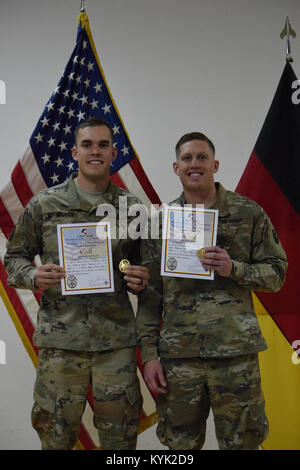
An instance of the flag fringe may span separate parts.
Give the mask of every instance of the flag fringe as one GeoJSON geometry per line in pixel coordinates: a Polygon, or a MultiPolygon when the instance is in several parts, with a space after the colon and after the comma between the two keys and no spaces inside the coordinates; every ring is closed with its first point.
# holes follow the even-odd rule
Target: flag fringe
{"type": "Polygon", "coordinates": [[[150,415],[145,417],[144,419],[140,421],[138,433],[139,434],[143,433],[143,432],[157,423],[158,421],[157,413],[155,412],[150,415]]]}

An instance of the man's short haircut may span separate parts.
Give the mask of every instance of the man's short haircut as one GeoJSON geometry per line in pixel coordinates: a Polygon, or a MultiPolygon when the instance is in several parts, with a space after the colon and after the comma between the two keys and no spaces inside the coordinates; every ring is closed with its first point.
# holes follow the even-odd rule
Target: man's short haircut
{"type": "Polygon", "coordinates": [[[179,139],[175,147],[176,156],[177,160],[180,152],[180,147],[185,143],[189,142],[193,140],[198,140],[202,141],[207,142],[209,146],[213,152],[213,155],[215,155],[215,147],[211,140],[204,134],[199,132],[193,132],[185,134],[179,139]]]}
{"type": "Polygon", "coordinates": [[[113,143],[114,134],[110,124],[103,119],[99,117],[91,117],[79,124],[76,128],[74,133],[75,145],[77,144],[77,140],[78,134],[81,128],[82,129],[87,127],[106,126],[109,130],[111,135],[112,143],[113,143]]]}

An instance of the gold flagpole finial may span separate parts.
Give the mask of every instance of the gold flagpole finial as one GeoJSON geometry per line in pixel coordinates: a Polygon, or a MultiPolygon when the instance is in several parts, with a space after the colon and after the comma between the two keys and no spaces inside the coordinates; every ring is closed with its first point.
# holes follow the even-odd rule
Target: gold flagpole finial
{"type": "Polygon", "coordinates": [[[86,12],[86,2],[85,0],[81,0],[81,6],[80,10],[83,14],[84,13],[86,12]]]}
{"type": "Polygon", "coordinates": [[[286,58],[287,62],[293,62],[293,58],[291,55],[290,37],[296,38],[296,33],[292,28],[288,17],[286,17],[286,20],[284,28],[281,33],[280,36],[283,40],[284,37],[286,37],[286,45],[287,43],[286,50],[286,58]]]}

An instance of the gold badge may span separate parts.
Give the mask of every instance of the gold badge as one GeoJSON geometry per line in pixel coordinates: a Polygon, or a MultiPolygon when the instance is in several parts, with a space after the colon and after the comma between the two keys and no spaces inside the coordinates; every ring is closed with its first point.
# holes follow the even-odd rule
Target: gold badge
{"type": "Polygon", "coordinates": [[[119,266],[119,270],[123,273],[125,273],[125,271],[128,267],[129,265],[130,267],[130,262],[126,259],[124,259],[120,261],[119,266]]]}
{"type": "Polygon", "coordinates": [[[202,258],[205,256],[205,248],[202,248],[197,251],[197,254],[200,260],[202,258]]]}

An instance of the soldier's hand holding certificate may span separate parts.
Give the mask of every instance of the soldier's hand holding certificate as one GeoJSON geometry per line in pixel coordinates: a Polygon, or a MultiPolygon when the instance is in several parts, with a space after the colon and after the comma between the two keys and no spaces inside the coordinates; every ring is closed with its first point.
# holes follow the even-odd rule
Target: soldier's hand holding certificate
{"type": "Polygon", "coordinates": [[[110,292],[114,291],[113,263],[112,262],[111,241],[109,235],[109,222],[97,222],[99,223],[62,224],[57,226],[59,254],[61,266],[65,269],[65,278],[61,280],[62,294],[66,295],[75,294],[86,294],[93,293],[110,292]]]}
{"type": "Polygon", "coordinates": [[[210,280],[214,279],[214,269],[207,270],[202,266],[201,259],[204,255],[206,247],[210,247],[216,244],[218,217],[218,210],[201,208],[173,206],[166,206],[164,215],[161,268],[161,275],[166,276],[193,278],[210,280]]]}

